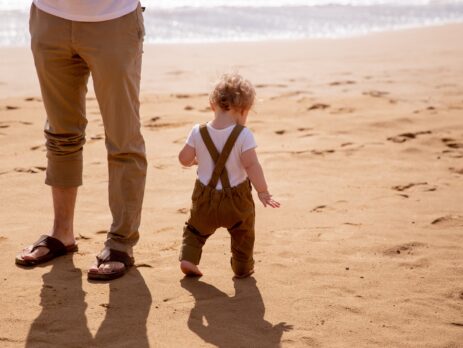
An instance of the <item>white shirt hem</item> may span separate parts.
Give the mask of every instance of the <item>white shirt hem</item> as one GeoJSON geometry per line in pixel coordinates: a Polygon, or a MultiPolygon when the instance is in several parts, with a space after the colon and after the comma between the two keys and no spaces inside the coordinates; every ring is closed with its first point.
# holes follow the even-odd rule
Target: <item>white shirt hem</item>
{"type": "Polygon", "coordinates": [[[110,20],[118,18],[123,16],[134,11],[138,7],[138,2],[129,7],[122,9],[118,11],[95,17],[87,16],[71,15],[63,13],[52,8],[47,7],[42,4],[38,4],[34,1],[35,6],[41,10],[52,15],[65,19],[73,21],[86,22],[98,22],[110,20]]]}

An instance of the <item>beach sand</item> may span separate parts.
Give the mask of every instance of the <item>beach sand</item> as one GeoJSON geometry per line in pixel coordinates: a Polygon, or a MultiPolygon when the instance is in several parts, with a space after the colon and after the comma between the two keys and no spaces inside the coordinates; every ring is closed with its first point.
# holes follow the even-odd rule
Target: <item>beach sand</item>
{"type": "Polygon", "coordinates": [[[0,48],[0,159],[0,299],[0,347],[10,347],[370,347],[463,347],[463,34],[463,25],[450,25],[335,40],[275,41],[276,42],[149,46],[145,47],[141,114],[149,165],[140,241],[135,250],[136,266],[124,277],[111,283],[88,283],[85,273],[102,244],[111,219],[107,202],[107,170],[103,128],[94,94],[89,91],[87,141],[84,152],[84,183],[78,197],[75,229],[81,251],[28,271],[13,265],[16,252],[48,231],[51,225],[51,199],[48,187],[43,184],[46,162],[42,129],[46,117],[29,48],[0,48]],[[181,168],[176,157],[192,124],[210,120],[207,93],[219,73],[236,69],[255,83],[259,99],[248,121],[258,143],[258,152],[274,197],[282,203],[280,210],[265,209],[256,202],[256,274],[249,279],[234,281],[229,264],[229,236],[225,230],[218,230],[205,246],[201,267],[205,275],[198,280],[182,278],[177,259],[196,170],[181,168]]]}

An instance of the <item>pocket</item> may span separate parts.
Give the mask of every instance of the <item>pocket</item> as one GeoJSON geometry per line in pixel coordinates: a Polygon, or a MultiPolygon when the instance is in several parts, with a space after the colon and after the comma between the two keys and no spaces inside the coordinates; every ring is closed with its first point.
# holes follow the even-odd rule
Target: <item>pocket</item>
{"type": "Polygon", "coordinates": [[[34,20],[36,13],[36,11],[35,4],[32,2],[29,13],[29,32],[32,36],[32,28],[34,20]]]}
{"type": "Polygon", "coordinates": [[[143,11],[141,6],[140,3],[139,3],[135,12],[136,16],[138,29],[138,33],[139,39],[143,39],[145,35],[144,19],[143,15],[143,11]]]}

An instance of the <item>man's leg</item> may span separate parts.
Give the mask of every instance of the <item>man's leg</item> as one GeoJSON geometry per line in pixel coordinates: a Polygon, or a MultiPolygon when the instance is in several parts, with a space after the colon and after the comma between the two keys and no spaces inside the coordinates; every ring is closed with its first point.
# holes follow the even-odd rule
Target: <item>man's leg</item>
{"type": "MultiPolygon", "coordinates": [[[[87,122],[85,115],[85,99],[89,70],[85,62],[71,48],[70,32],[71,22],[38,10],[33,4],[31,11],[30,25],[31,39],[31,46],[42,93],[43,102],[47,113],[47,119],[45,130],[48,163],[46,175],[46,184],[52,186],[52,192],[54,211],[54,223],[49,235],[58,239],[66,246],[74,244],[73,226],[74,210],[78,186],[82,185],[82,149],[85,142],[85,129],[87,122]]],[[[48,249],[44,247],[40,247],[32,253],[28,252],[31,248],[26,248],[22,254],[23,259],[31,260],[47,253],[48,249]]]]}
{"type": "MultiPolygon", "coordinates": [[[[113,20],[96,23],[80,23],[76,26],[77,40],[82,49],[78,51],[89,64],[94,82],[95,91],[105,127],[109,175],[109,203],[113,219],[104,248],[100,256],[107,255],[108,249],[120,251],[132,256],[134,245],[138,242],[147,166],[144,140],[142,136],[139,109],[140,105],[139,98],[143,41],[143,27],[140,7],[134,12],[113,20]]],[[[112,272],[116,268],[125,267],[119,262],[105,262],[98,268],[102,271],[112,272]]],[[[93,273],[99,269],[94,266],[89,271],[93,273]]]]}
{"type": "MultiPolygon", "coordinates": [[[[54,222],[52,230],[49,233],[49,235],[61,241],[64,245],[69,246],[75,244],[73,229],[73,224],[75,205],[77,194],[77,187],[63,188],[65,187],[51,187],[52,192],[54,212],[54,222]]],[[[21,257],[25,260],[33,260],[44,255],[49,251],[46,247],[39,247],[30,254],[28,247],[24,251],[21,257]]]]}

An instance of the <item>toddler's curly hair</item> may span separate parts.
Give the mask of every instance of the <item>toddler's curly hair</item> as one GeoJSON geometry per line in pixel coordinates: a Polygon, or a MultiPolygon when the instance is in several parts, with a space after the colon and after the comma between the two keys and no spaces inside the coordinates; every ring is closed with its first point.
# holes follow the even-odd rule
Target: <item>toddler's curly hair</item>
{"type": "Polygon", "coordinates": [[[255,98],[255,90],[250,81],[244,78],[239,73],[228,73],[222,75],[219,79],[209,97],[211,104],[218,106],[221,110],[227,111],[231,110],[242,111],[249,109],[253,106],[255,98]]]}

